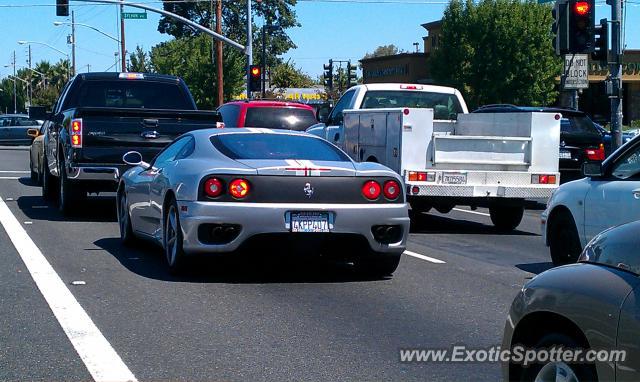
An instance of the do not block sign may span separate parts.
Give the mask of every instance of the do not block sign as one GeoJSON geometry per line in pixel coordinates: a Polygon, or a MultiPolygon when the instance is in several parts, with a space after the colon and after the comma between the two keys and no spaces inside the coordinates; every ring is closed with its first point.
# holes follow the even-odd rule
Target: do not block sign
{"type": "Polygon", "coordinates": [[[564,84],[564,89],[585,89],[589,87],[588,70],[588,55],[584,54],[575,54],[573,55],[565,55],[564,76],[565,77],[564,84]]]}

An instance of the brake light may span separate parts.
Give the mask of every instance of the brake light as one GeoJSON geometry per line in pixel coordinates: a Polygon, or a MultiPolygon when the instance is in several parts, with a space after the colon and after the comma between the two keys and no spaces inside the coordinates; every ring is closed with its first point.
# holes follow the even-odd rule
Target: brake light
{"type": "Polygon", "coordinates": [[[431,182],[435,181],[435,173],[433,172],[416,172],[410,171],[408,175],[408,180],[411,181],[427,181],[431,182]]]}
{"type": "Polygon", "coordinates": [[[557,182],[557,177],[556,175],[548,174],[536,174],[531,176],[531,183],[534,184],[556,184],[557,182]]]}
{"type": "Polygon", "coordinates": [[[601,143],[597,149],[586,149],[585,151],[586,157],[587,155],[588,160],[595,161],[601,161],[605,159],[605,154],[604,145],[601,143]]]}
{"type": "Polygon", "coordinates": [[[204,190],[207,196],[212,197],[212,198],[220,196],[223,192],[223,187],[222,183],[219,179],[215,178],[210,178],[205,182],[204,186],[204,190]]]}
{"type": "Polygon", "coordinates": [[[129,72],[125,73],[120,73],[119,76],[120,79],[135,80],[139,80],[144,79],[144,74],[142,73],[134,73],[129,72]]]}
{"type": "Polygon", "coordinates": [[[230,183],[229,187],[229,191],[231,195],[235,198],[240,199],[244,198],[248,195],[250,190],[250,186],[248,181],[244,179],[235,179],[230,183]]]}
{"type": "Polygon", "coordinates": [[[383,191],[386,198],[390,200],[394,200],[397,199],[400,193],[400,187],[396,181],[387,181],[384,185],[383,191]]]}
{"type": "Polygon", "coordinates": [[[422,86],[416,85],[400,85],[401,90],[402,89],[411,90],[422,90],[423,88],[422,86]]]}
{"type": "Polygon", "coordinates": [[[71,143],[72,147],[77,148],[81,148],[82,146],[82,129],[83,125],[82,123],[82,119],[73,119],[71,122],[71,143]]]}
{"type": "Polygon", "coordinates": [[[362,193],[365,198],[370,200],[374,200],[378,198],[379,197],[381,192],[381,188],[380,184],[375,181],[371,180],[366,182],[365,183],[362,188],[362,193]]]}

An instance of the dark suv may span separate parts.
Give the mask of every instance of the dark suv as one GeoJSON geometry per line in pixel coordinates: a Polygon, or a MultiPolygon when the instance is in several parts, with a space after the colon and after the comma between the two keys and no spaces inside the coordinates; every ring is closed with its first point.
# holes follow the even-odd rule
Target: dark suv
{"type": "Polygon", "coordinates": [[[561,175],[561,183],[582,178],[582,163],[587,162],[602,162],[605,158],[605,150],[603,142],[603,136],[594,123],[584,112],[569,109],[545,107],[530,107],[500,104],[482,106],[472,113],[499,113],[528,112],[546,112],[562,114],[561,125],[559,156],[559,168],[561,175]]]}

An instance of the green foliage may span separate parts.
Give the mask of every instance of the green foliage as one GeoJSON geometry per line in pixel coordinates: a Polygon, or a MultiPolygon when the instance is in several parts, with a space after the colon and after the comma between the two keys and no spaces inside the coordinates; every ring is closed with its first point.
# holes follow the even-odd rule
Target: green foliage
{"type": "Polygon", "coordinates": [[[287,62],[276,65],[272,70],[271,85],[277,88],[304,88],[314,86],[314,80],[300,69],[295,67],[295,63],[289,60],[287,62]]]}
{"type": "Polygon", "coordinates": [[[149,56],[140,46],[136,46],[136,48],[134,52],[130,54],[129,65],[128,63],[127,70],[130,72],[147,73],[152,72],[152,67],[149,56]]]}
{"type": "Polygon", "coordinates": [[[370,58],[387,56],[394,55],[398,54],[403,52],[398,48],[398,47],[393,44],[388,44],[390,45],[383,45],[379,46],[371,53],[366,53],[363,59],[367,59],[370,58]]]}
{"type": "MultiPolygon", "coordinates": [[[[217,70],[212,61],[212,42],[210,38],[204,35],[199,35],[194,37],[184,37],[159,44],[152,48],[150,55],[150,63],[152,72],[175,75],[182,77],[190,88],[199,109],[212,109],[216,107],[217,84],[217,70]]],[[[244,63],[242,53],[232,49],[223,50],[224,91],[225,99],[230,99],[236,96],[242,91],[244,78],[244,63]]]]}
{"type": "Polygon", "coordinates": [[[523,2],[515,0],[481,0],[476,3],[470,1],[452,0],[445,11],[439,45],[429,60],[430,70],[437,83],[456,87],[462,91],[471,109],[484,104],[501,103],[509,103],[523,105],[548,105],[554,102],[558,94],[555,88],[555,79],[561,72],[561,61],[554,53],[551,42],[552,38],[551,30],[552,20],[550,7],[531,0],[523,2]]]}

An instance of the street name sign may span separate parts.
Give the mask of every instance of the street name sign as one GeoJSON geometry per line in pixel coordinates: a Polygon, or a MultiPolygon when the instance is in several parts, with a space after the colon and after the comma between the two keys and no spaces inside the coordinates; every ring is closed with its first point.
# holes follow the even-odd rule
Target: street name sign
{"type": "Polygon", "coordinates": [[[145,12],[123,12],[122,15],[123,19],[147,19],[147,13],[145,12]]]}
{"type": "Polygon", "coordinates": [[[587,54],[565,54],[564,75],[565,75],[564,82],[564,89],[585,89],[589,87],[588,70],[588,61],[587,54]]]}

